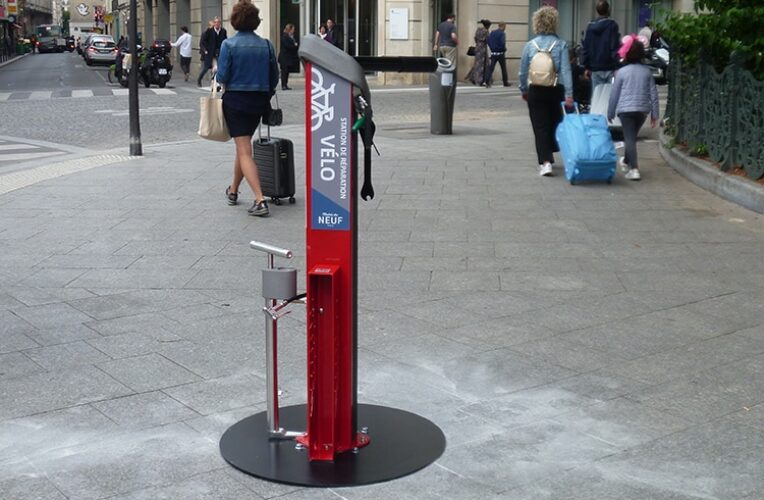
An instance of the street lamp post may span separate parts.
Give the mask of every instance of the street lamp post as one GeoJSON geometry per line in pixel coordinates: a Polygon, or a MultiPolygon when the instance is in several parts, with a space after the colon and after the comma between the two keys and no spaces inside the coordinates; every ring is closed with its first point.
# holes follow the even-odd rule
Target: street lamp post
{"type": "Polygon", "coordinates": [[[138,82],[138,63],[139,55],[137,49],[137,0],[130,0],[130,14],[128,27],[129,47],[131,58],[131,66],[128,80],[129,94],[130,147],[130,156],[142,156],[142,148],[139,115],[138,82]]]}

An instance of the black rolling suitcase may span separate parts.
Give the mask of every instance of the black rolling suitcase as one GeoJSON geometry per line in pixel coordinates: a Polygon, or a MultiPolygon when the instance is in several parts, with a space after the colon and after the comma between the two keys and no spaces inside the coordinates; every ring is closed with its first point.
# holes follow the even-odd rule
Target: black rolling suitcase
{"type": "Polygon", "coordinates": [[[287,198],[290,204],[295,204],[295,178],[293,144],[291,140],[270,136],[270,126],[267,126],[267,138],[262,137],[259,129],[258,136],[253,142],[253,156],[258,169],[263,194],[271,199],[276,205],[281,205],[281,198],[287,198]]]}

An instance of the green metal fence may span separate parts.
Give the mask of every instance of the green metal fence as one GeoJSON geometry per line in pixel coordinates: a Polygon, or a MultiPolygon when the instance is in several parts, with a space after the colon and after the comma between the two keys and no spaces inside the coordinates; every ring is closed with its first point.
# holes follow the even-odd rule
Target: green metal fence
{"type": "Polygon", "coordinates": [[[757,180],[764,177],[764,82],[756,80],[736,59],[719,74],[709,63],[701,62],[691,65],[683,63],[678,56],[672,59],[669,75],[669,93],[667,107],[668,130],[673,134],[678,143],[686,143],[691,149],[704,150],[712,160],[719,163],[725,172],[737,167],[743,167],[749,179],[757,180]]]}

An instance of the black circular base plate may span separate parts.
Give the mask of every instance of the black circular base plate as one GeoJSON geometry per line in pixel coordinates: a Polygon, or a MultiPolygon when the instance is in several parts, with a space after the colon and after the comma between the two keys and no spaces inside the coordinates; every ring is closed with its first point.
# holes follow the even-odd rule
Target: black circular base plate
{"type": "MultiPolygon", "coordinates": [[[[446,440],[441,430],[427,419],[405,411],[376,405],[360,404],[357,409],[358,426],[367,427],[371,443],[355,452],[350,451],[339,454],[333,462],[308,461],[308,449],[297,449],[295,440],[271,439],[267,430],[267,417],[265,411],[241,420],[225,431],[220,442],[220,448],[223,458],[234,467],[248,474],[267,480],[296,485],[321,487],[362,485],[385,481],[408,475],[434,462],[445,450],[446,440]]],[[[280,425],[289,430],[306,430],[306,404],[280,408],[280,425]]]]}

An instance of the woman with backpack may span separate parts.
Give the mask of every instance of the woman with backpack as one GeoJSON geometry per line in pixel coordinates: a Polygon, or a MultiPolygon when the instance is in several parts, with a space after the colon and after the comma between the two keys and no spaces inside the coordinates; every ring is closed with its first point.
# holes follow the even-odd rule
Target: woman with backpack
{"type": "Polygon", "coordinates": [[[645,52],[643,41],[640,36],[628,35],[623,38],[622,45],[618,53],[620,57],[624,59],[625,66],[617,71],[610,96],[607,114],[608,121],[612,121],[617,114],[623,126],[625,156],[619,159],[620,168],[625,174],[626,179],[635,181],[642,179],[638,168],[637,149],[636,145],[638,133],[649,113],[651,120],[651,126],[655,128],[659,118],[659,99],[656,85],[650,68],[642,63],[645,52]]]}
{"type": "Polygon", "coordinates": [[[534,133],[539,175],[545,176],[553,175],[554,152],[559,151],[555,136],[555,129],[562,119],[561,103],[564,101],[566,108],[573,108],[573,85],[567,43],[556,35],[558,24],[558,11],[552,6],[543,6],[533,14],[532,24],[535,37],[525,44],[522,55],[519,74],[519,86],[523,99],[527,101],[531,123],[534,133]]]}

